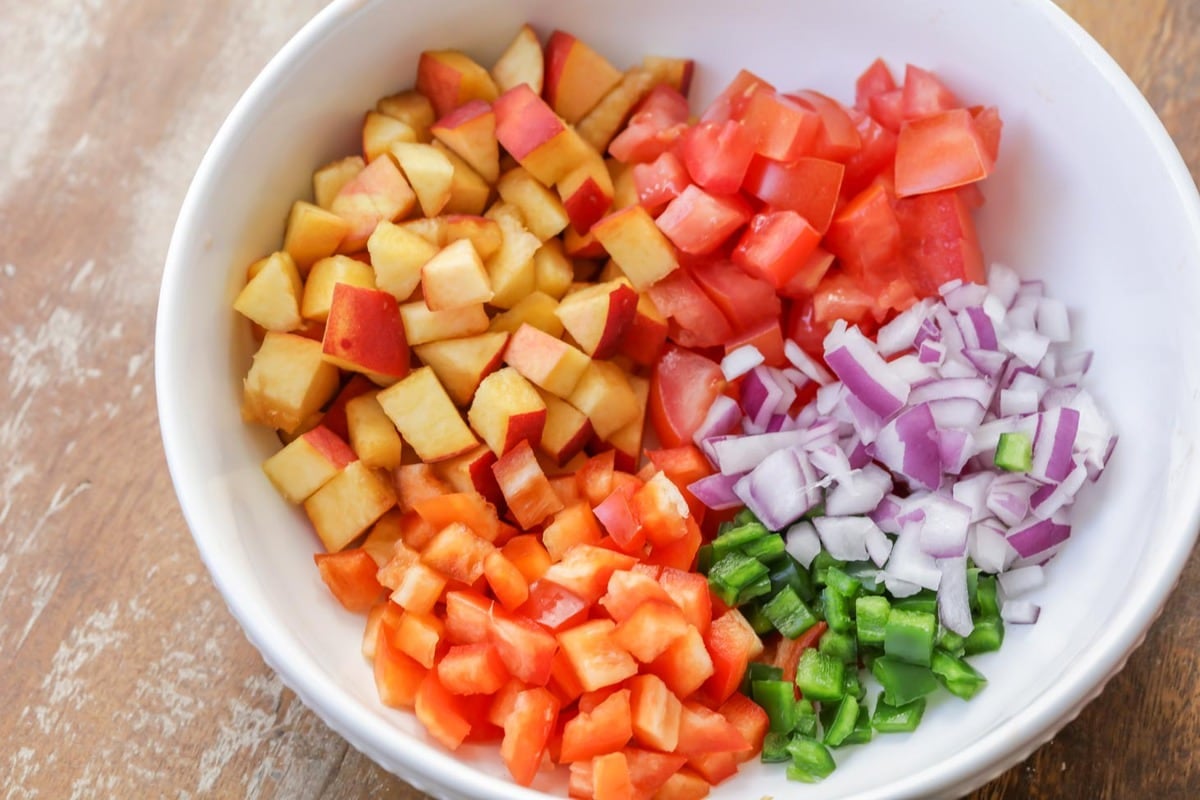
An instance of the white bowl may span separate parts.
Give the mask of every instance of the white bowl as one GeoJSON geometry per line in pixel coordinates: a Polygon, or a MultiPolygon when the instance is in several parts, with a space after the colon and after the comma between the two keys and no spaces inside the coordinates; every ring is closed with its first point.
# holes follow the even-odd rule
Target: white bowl
{"type": "MultiPolygon", "coordinates": [[[[239,417],[240,382],[253,347],[244,323],[229,310],[247,263],[277,247],[291,200],[308,194],[312,169],[356,149],[362,111],[378,97],[411,84],[420,49],[461,47],[489,64],[522,22],[575,32],[622,66],[648,52],[695,57],[694,105],[705,102],[741,66],[784,87],[814,87],[849,101],[855,76],[875,57],[932,68],[969,101],[999,105],[1005,122],[1001,161],[988,185],[979,228],[987,257],[1046,280],[1050,291],[1073,308],[1079,345],[1097,351],[1090,385],[1123,436],[1101,485],[1088,488],[1071,542],[1049,567],[1049,583],[1034,599],[1045,607],[1037,626],[1011,629],[1002,651],[977,659],[990,687],[969,704],[950,698],[932,704],[919,731],[839,752],[839,770],[820,786],[787,785],[781,768],[753,764],[713,793],[715,799],[781,795],[826,798],[929,797],[964,793],[1030,754],[1094,698],[1143,638],[1176,581],[1197,533],[1200,478],[1196,405],[1200,389],[1200,216],[1195,187],[1169,137],[1137,90],[1101,48],[1048,0],[862,0],[742,3],[696,0],[685,5],[649,0],[567,3],[544,0],[441,0],[437,3],[337,0],[302,30],[266,67],[222,126],[189,191],[171,244],[158,311],[156,367],[162,435],[176,490],[203,559],[245,633],[302,700],[355,746],[417,787],[442,798],[532,798],[544,795],[511,784],[493,748],[470,748],[454,755],[431,743],[413,717],[378,704],[369,667],[359,654],[362,620],[339,609],[321,585],[310,556],[319,546],[303,517],[277,497],[258,467],[276,444],[271,434],[246,427],[239,417]]],[[[562,782],[538,784],[563,795],[562,782]]]]}

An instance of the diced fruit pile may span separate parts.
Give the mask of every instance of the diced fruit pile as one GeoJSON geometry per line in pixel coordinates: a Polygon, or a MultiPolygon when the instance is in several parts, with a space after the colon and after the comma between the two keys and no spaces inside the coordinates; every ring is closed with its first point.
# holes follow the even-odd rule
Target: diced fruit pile
{"type": "MultiPolygon", "coordinates": [[[[964,107],[932,73],[909,66],[899,86],[881,61],[861,75],[852,107],[812,90],[785,93],[744,71],[695,119],[688,108],[691,60],[653,56],[622,72],[577,37],[557,30],[544,42],[526,25],[490,70],[455,49],[422,52],[414,88],[381,99],[362,121],[362,152],[327,165],[313,175],[313,199],[294,202],[279,250],[252,264],[233,307],[251,321],[260,345],[244,382],[243,416],[278,431],[285,445],[262,466],[283,497],[302,507],[326,551],[315,557],[322,579],[345,608],[368,615],[363,643],[383,703],[413,710],[435,740],[454,750],[465,741],[496,741],[515,781],[528,785],[548,763],[569,764],[572,797],[678,799],[703,797],[749,758],[790,759],[793,778],[819,779],[832,763],[807,720],[824,700],[829,745],[861,740],[860,689],[842,668],[858,642],[883,645],[880,670],[933,648],[927,597],[896,606],[828,554],[800,566],[751,514],[706,508],[686,487],[722,477],[696,443],[721,402],[766,407],[730,359],[771,371],[777,417],[812,400],[817,384],[793,366],[801,350],[820,360],[826,335],[842,320],[868,333],[952,281],[981,283],[986,276],[971,216],[997,155],[1001,125],[995,108],[964,107]],[[833,600],[812,608],[812,575],[833,600]],[[754,585],[753,621],[739,610],[754,585]]],[[[919,712],[894,688],[874,727],[904,730],[919,712]]],[[[926,670],[959,684],[970,669],[956,659],[926,670]]],[[[777,424],[773,418],[737,423],[742,434],[777,424]]]]}

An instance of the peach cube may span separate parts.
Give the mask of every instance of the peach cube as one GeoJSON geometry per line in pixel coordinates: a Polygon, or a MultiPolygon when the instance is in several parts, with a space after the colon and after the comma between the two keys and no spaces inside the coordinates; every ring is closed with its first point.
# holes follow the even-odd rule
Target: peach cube
{"type": "Polygon", "coordinates": [[[327,552],[337,552],[343,549],[370,527],[397,502],[391,483],[359,460],[349,464],[304,501],[304,508],[327,552]]]}
{"type": "Polygon", "coordinates": [[[427,307],[436,312],[489,302],[493,294],[488,274],[477,252],[469,239],[461,239],[446,246],[422,267],[422,283],[424,300],[427,307]]]}
{"type": "Polygon", "coordinates": [[[245,418],[291,434],[325,405],[339,389],[339,373],[337,368],[323,359],[320,342],[294,334],[267,332],[244,381],[243,413],[245,418]]]}
{"type": "Polygon", "coordinates": [[[421,367],[400,381],[378,393],[377,399],[385,412],[422,461],[429,463],[452,457],[475,447],[479,443],[430,367],[421,367]]]}
{"type": "Polygon", "coordinates": [[[262,467],[266,476],[284,498],[295,504],[301,503],[358,457],[348,444],[323,425],[319,425],[295,439],[264,461],[262,467]]]}
{"type": "Polygon", "coordinates": [[[233,308],[266,330],[284,332],[300,328],[303,323],[300,310],[300,300],[302,289],[302,281],[293,259],[285,252],[279,251],[251,266],[249,270],[251,277],[233,302],[233,308]]]}
{"type": "Polygon", "coordinates": [[[490,374],[480,383],[468,413],[468,419],[473,429],[497,455],[501,456],[522,441],[539,442],[546,417],[546,406],[532,385],[513,368],[507,367],[490,374]]]}

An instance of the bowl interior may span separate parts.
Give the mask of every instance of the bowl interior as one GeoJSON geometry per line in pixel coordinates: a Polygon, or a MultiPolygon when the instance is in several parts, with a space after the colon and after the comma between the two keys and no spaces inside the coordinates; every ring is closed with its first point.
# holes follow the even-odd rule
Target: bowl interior
{"type": "MultiPolygon", "coordinates": [[[[520,24],[529,19],[543,35],[558,26],[577,34],[622,67],[651,52],[696,58],[693,107],[699,108],[740,68],[752,69],[781,88],[813,87],[850,102],[855,77],[878,55],[899,72],[908,62],[936,70],[965,100],[999,106],[1005,123],[1000,164],[984,188],[988,201],[978,220],[986,257],[1042,279],[1071,308],[1078,346],[1097,353],[1088,384],[1123,436],[1110,470],[1080,500],[1073,539],[1048,568],[1049,583],[1032,598],[1044,607],[1036,627],[1011,627],[1003,651],[977,659],[991,685],[970,704],[949,697],[933,704],[916,734],[879,738],[869,746],[843,749],[833,778],[802,790],[810,798],[927,796],[964,787],[1046,735],[1101,682],[1140,637],[1177,575],[1194,539],[1197,514],[1196,405],[1200,286],[1196,191],[1172,145],[1146,104],[1107,56],[1050,2],[853,1],[730,4],[701,0],[686,5],[629,0],[593,4],[522,0],[501,4],[475,0],[418,3],[334,2],[275,59],[231,115],[201,168],[180,216],[164,281],[158,328],[158,387],[164,442],[184,512],[215,581],[255,645],[303,699],[355,745],[417,785],[442,796],[501,797],[536,796],[512,786],[492,747],[450,755],[429,744],[414,718],[378,705],[370,669],[359,654],[362,620],[339,609],[320,583],[310,556],[320,548],[302,515],[277,497],[258,466],[277,445],[272,435],[244,427],[239,415],[240,385],[254,344],[230,308],[246,264],[277,247],[291,200],[309,195],[314,168],[356,150],[361,115],[378,97],[411,85],[419,50],[455,46],[490,64],[520,24]]],[[[783,770],[752,765],[712,795],[719,799],[784,792],[783,770]]],[[[561,791],[563,779],[547,777],[537,787],[561,791]]]]}

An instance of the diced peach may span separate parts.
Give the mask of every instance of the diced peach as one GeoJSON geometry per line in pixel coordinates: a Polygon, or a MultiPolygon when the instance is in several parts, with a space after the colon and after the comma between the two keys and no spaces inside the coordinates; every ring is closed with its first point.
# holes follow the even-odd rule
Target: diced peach
{"type": "Polygon", "coordinates": [[[454,50],[423,51],[418,60],[416,84],[416,90],[430,99],[436,118],[441,118],[460,106],[474,99],[489,101],[495,100],[498,93],[496,86],[488,72],[464,53],[454,50]]]}
{"type": "Polygon", "coordinates": [[[317,205],[323,209],[330,210],[334,199],[341,189],[365,168],[367,162],[360,156],[354,155],[329,163],[314,172],[313,179],[314,198],[317,205]]]}
{"type": "Polygon", "coordinates": [[[528,324],[523,324],[512,336],[505,351],[504,360],[524,377],[541,388],[561,398],[569,396],[582,376],[590,361],[589,357],[576,348],[528,324]]]}
{"type": "Polygon", "coordinates": [[[339,216],[316,205],[302,201],[295,201],[289,214],[284,237],[284,249],[292,258],[301,275],[305,275],[316,261],[334,254],[349,230],[349,224],[339,216]]]}
{"type": "Polygon", "coordinates": [[[415,346],[414,349],[424,365],[431,367],[455,404],[462,407],[469,406],[481,382],[502,365],[504,352],[509,336],[502,332],[486,332],[478,335],[452,339],[444,339],[415,346]]]}
{"type": "Polygon", "coordinates": [[[366,113],[362,129],[362,147],[364,156],[368,164],[387,153],[394,143],[417,141],[417,132],[407,123],[373,110],[366,113]]]}
{"type": "Polygon", "coordinates": [[[561,336],[564,329],[562,323],[555,314],[559,302],[542,291],[533,291],[519,301],[512,308],[493,317],[490,323],[490,330],[513,333],[523,325],[527,324],[552,336],[557,337],[561,336]]]}
{"type": "Polygon", "coordinates": [[[407,377],[379,393],[377,400],[399,430],[405,441],[411,445],[419,458],[426,462],[434,462],[457,455],[475,447],[478,441],[468,427],[430,367],[423,367],[409,373],[407,377]]]}
{"type": "Polygon", "coordinates": [[[626,374],[621,368],[610,362],[593,359],[573,392],[567,399],[570,404],[588,416],[597,435],[605,439],[634,420],[641,413],[639,400],[626,374]]]}
{"type": "Polygon", "coordinates": [[[353,253],[362,250],[371,234],[380,221],[393,221],[408,214],[416,204],[416,195],[390,156],[372,161],[357,175],[344,185],[332,201],[330,210],[347,221],[350,228],[339,248],[342,253],[353,253]]]}
{"type": "Polygon", "coordinates": [[[434,311],[427,306],[423,300],[403,304],[399,308],[404,327],[406,338],[411,346],[440,340],[470,336],[487,331],[489,323],[486,311],[481,303],[446,310],[434,311]]]}
{"type": "Polygon", "coordinates": [[[514,159],[544,185],[551,186],[590,153],[594,153],[573,128],[569,127],[527,84],[521,83],[504,92],[493,104],[496,120],[496,133],[499,142],[514,159]]]}
{"type": "Polygon", "coordinates": [[[495,132],[495,116],[490,104],[483,100],[472,100],[461,105],[438,120],[430,129],[431,134],[470,165],[488,184],[495,184],[499,177],[499,148],[495,132]]]}
{"type": "Polygon", "coordinates": [[[298,505],[358,457],[346,442],[321,424],[298,437],[268,458],[262,465],[263,471],[274,486],[289,501],[298,505]]]}
{"type": "Polygon", "coordinates": [[[370,265],[344,255],[336,255],[318,261],[313,266],[304,285],[304,291],[301,299],[300,312],[305,319],[320,321],[326,320],[331,306],[336,285],[343,284],[375,290],[375,275],[370,265]]]}
{"type": "Polygon", "coordinates": [[[291,256],[286,251],[279,251],[258,262],[250,268],[251,276],[233,303],[234,309],[265,330],[281,332],[294,331],[303,325],[301,310],[302,279],[291,256]]]}
{"type": "Polygon", "coordinates": [[[409,367],[409,351],[396,299],[387,292],[340,283],[335,285],[322,344],[322,353],[326,360],[341,368],[364,373],[377,382],[388,383],[407,375],[409,367]]]}
{"type": "Polygon", "coordinates": [[[499,91],[504,92],[521,83],[528,84],[535,93],[540,95],[543,89],[544,73],[544,56],[542,46],[536,32],[527,24],[522,26],[515,37],[492,67],[491,74],[499,91]]]}
{"type": "Polygon", "coordinates": [[[367,245],[374,272],[374,286],[391,294],[400,302],[407,301],[420,284],[422,266],[439,251],[437,245],[429,242],[406,227],[385,221],[379,224],[368,240],[367,245]]]}
{"type": "Polygon", "coordinates": [[[559,300],[573,281],[574,267],[570,259],[566,258],[561,239],[552,238],[545,241],[534,255],[535,281],[536,290],[559,300]]]}
{"type": "Polygon", "coordinates": [[[243,412],[245,418],[288,433],[295,432],[299,426],[319,411],[336,393],[339,385],[339,370],[322,358],[320,343],[295,334],[267,332],[244,381],[243,412]]]}
{"type": "Polygon", "coordinates": [[[546,64],[544,94],[550,106],[567,122],[575,123],[582,119],[607,93],[621,81],[622,73],[595,50],[570,34],[556,29],[548,39],[545,49],[546,64]]]}
{"type": "Polygon", "coordinates": [[[445,247],[422,267],[422,284],[424,301],[429,310],[440,311],[459,308],[488,302],[494,297],[489,277],[479,256],[469,239],[461,239],[445,247]]]}
{"type": "Polygon", "coordinates": [[[439,215],[451,199],[454,174],[454,168],[449,158],[440,150],[429,144],[410,142],[395,142],[390,147],[391,154],[395,158],[417,197],[422,213],[429,217],[439,215]]]}
{"type": "Polygon", "coordinates": [[[546,406],[531,384],[515,369],[507,367],[490,374],[480,383],[468,414],[468,418],[472,428],[497,455],[501,456],[522,441],[539,443],[546,418],[546,406]]]}
{"type": "Polygon", "coordinates": [[[402,457],[402,441],[394,425],[384,412],[373,392],[356,397],[347,403],[346,411],[351,446],[360,459],[370,467],[386,469],[392,469],[400,466],[402,457]]]}
{"type": "Polygon", "coordinates": [[[402,121],[409,125],[417,134],[417,141],[427,143],[430,139],[429,129],[436,117],[432,104],[426,96],[415,90],[408,90],[379,99],[376,104],[377,111],[402,121]]]}
{"type": "Polygon", "coordinates": [[[506,172],[500,177],[496,188],[501,198],[518,209],[527,228],[540,240],[545,242],[560,233],[568,224],[569,218],[566,210],[557,196],[522,167],[516,167],[506,172]]]}
{"type": "Polygon", "coordinates": [[[365,531],[389,509],[395,505],[396,500],[392,485],[360,460],[352,462],[333,478],[324,484],[304,501],[304,509],[327,551],[336,552],[344,548],[365,531]]]}
{"type": "Polygon", "coordinates": [[[591,231],[598,241],[617,263],[638,291],[643,291],[679,267],[674,247],[658,227],[644,207],[635,205],[613,213],[595,223],[591,231]]]}
{"type": "Polygon", "coordinates": [[[583,351],[594,358],[607,358],[615,354],[626,331],[635,316],[638,296],[624,279],[591,285],[565,295],[554,312],[565,329],[578,344],[583,351]]]}

